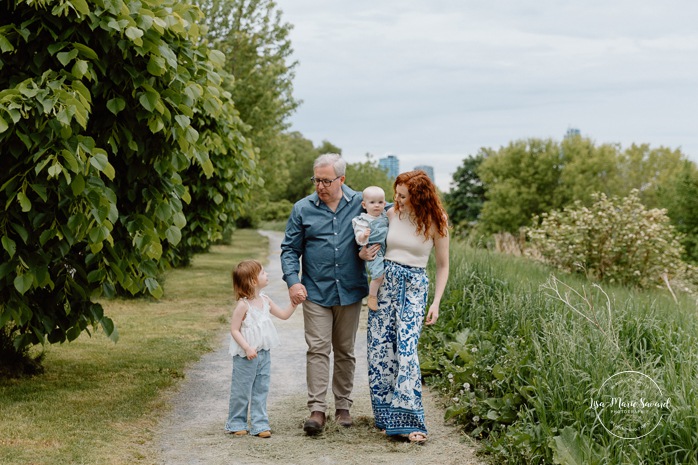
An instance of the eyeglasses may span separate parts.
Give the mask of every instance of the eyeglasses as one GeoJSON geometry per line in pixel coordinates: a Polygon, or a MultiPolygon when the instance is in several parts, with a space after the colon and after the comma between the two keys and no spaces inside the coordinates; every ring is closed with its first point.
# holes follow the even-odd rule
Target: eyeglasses
{"type": "Polygon", "coordinates": [[[321,183],[324,185],[322,186],[328,187],[335,181],[340,178],[341,178],[341,176],[337,176],[337,177],[331,180],[327,179],[316,179],[313,175],[310,179],[313,184],[317,185],[321,183]]]}

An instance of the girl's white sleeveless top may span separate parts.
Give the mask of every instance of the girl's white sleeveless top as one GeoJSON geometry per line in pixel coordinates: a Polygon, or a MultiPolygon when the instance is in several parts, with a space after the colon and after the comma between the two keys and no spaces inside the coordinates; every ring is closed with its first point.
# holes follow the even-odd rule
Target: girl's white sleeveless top
{"type": "MultiPolygon", "coordinates": [[[[267,350],[279,346],[279,342],[278,334],[272,321],[270,312],[269,299],[266,295],[261,294],[263,304],[261,308],[251,305],[248,300],[244,298],[243,301],[247,304],[248,308],[246,316],[241,325],[241,334],[250,346],[255,347],[257,351],[262,350],[267,350]]],[[[246,353],[231,336],[230,339],[229,354],[233,356],[237,355],[245,357],[246,353]]]]}

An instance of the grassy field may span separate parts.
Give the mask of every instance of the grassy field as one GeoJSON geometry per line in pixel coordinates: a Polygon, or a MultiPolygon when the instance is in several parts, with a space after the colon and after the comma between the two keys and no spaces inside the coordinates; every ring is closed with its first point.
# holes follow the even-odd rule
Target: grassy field
{"type": "Polygon", "coordinates": [[[452,271],[438,324],[424,331],[420,344],[422,368],[430,384],[443,392],[448,417],[460,423],[467,432],[480,439],[495,463],[522,464],[698,464],[698,312],[695,298],[683,294],[676,303],[666,289],[644,292],[607,285],[599,287],[577,277],[554,273],[549,268],[524,260],[454,244],[451,251],[452,271]],[[630,407],[606,408],[592,403],[614,398],[611,393],[630,407]],[[664,405],[644,406],[643,402],[659,398],[664,405]]]}
{"type": "Polygon", "coordinates": [[[167,404],[168,388],[182,378],[185,368],[210,350],[216,335],[226,328],[233,300],[230,274],[233,264],[244,258],[267,259],[268,240],[251,230],[239,230],[233,236],[231,245],[213,247],[210,253],[197,256],[189,268],[169,271],[165,278],[165,296],[157,301],[148,299],[116,300],[103,302],[105,313],[115,321],[120,337],[117,343],[112,342],[99,331],[91,336],[84,334],[74,342],[47,348],[44,374],[30,379],[0,380],[0,463],[5,465],[52,464],[117,464],[152,463],[154,452],[150,449],[153,428],[167,404]]]}

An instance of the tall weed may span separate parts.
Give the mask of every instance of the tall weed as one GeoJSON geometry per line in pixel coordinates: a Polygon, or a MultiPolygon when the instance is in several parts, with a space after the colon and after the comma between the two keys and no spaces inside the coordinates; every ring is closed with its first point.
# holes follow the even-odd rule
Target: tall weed
{"type": "MultiPolygon", "coordinates": [[[[573,276],[551,277],[550,269],[524,259],[499,255],[454,244],[451,253],[451,274],[437,325],[425,328],[420,341],[421,368],[428,383],[440,390],[447,405],[446,417],[461,424],[470,435],[482,440],[483,450],[498,463],[543,464],[698,464],[698,320],[695,301],[687,298],[676,303],[666,291],[639,292],[619,287],[599,287],[573,276]],[[624,416],[597,405],[611,381],[631,376],[652,380],[668,402],[664,407],[643,410],[645,417],[624,416]],[[622,429],[624,421],[632,428],[622,429]]],[[[628,399],[648,398],[644,385],[624,387],[628,399]]]]}

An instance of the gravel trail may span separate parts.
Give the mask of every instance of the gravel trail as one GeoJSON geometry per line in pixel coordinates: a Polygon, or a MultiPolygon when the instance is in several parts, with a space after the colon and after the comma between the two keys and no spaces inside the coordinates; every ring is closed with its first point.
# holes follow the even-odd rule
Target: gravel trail
{"type": "MultiPolygon", "coordinates": [[[[455,428],[443,422],[443,410],[436,402],[436,396],[425,387],[424,402],[430,441],[422,446],[388,440],[373,427],[368,388],[366,357],[366,307],[363,312],[356,345],[357,362],[352,411],[356,426],[343,429],[330,420],[324,433],[315,437],[307,437],[301,428],[307,416],[305,373],[305,350],[302,307],[288,320],[273,319],[281,340],[281,347],[272,351],[272,370],[268,409],[273,436],[269,440],[250,436],[234,437],[223,432],[227,414],[232,362],[227,352],[229,337],[226,327],[221,329],[219,349],[205,355],[185,372],[185,378],[170,398],[170,408],[162,417],[154,433],[155,447],[159,455],[157,463],[167,465],[211,465],[234,464],[238,465],[299,464],[352,464],[371,465],[378,464],[461,465],[486,463],[475,456],[474,443],[455,428]]],[[[286,286],[282,280],[279,257],[283,233],[272,231],[259,231],[269,239],[270,251],[266,268],[271,283],[264,291],[282,307],[289,301],[286,286]]],[[[328,413],[334,411],[330,389],[328,413]]]]}

